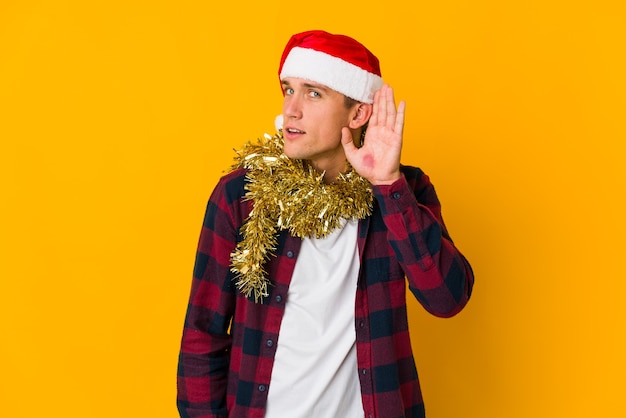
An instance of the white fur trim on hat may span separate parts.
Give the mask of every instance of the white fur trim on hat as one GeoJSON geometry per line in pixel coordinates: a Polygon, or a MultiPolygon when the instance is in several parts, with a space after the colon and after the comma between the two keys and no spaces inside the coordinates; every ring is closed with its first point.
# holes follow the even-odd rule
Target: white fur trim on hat
{"type": "Polygon", "coordinates": [[[381,77],[341,59],[319,51],[298,47],[294,47],[289,53],[283,65],[280,75],[281,80],[288,77],[300,78],[319,83],[360,102],[373,104],[374,93],[382,87],[383,81],[381,77]]]}

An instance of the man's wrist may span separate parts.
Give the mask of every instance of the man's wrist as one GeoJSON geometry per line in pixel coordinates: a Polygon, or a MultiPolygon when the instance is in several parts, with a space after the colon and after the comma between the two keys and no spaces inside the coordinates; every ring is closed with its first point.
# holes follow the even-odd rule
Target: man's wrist
{"type": "Polygon", "coordinates": [[[375,186],[383,186],[390,185],[394,183],[402,177],[402,175],[399,170],[398,172],[390,176],[380,180],[376,179],[377,180],[370,180],[370,183],[375,186]]]}

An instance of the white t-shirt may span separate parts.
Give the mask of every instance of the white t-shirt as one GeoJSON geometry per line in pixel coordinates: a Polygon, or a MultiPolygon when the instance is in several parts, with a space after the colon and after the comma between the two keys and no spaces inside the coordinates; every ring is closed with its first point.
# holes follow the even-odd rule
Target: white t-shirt
{"type": "Polygon", "coordinates": [[[322,239],[304,239],[289,289],[285,311],[281,326],[268,395],[265,418],[300,418],[323,417],[360,418],[364,416],[356,362],[355,301],[359,264],[357,241],[358,221],[347,221],[345,226],[322,239]]]}

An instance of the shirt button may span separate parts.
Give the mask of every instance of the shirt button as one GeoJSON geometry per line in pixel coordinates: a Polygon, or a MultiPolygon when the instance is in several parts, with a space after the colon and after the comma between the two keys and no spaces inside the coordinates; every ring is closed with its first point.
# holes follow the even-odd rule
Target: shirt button
{"type": "Polygon", "coordinates": [[[288,251],[286,255],[287,255],[288,258],[293,258],[294,256],[294,252],[292,251],[288,251]]]}
{"type": "Polygon", "coordinates": [[[270,339],[269,338],[266,342],[267,347],[272,347],[274,344],[274,342],[270,339]]]}
{"type": "Polygon", "coordinates": [[[275,301],[279,303],[282,301],[282,296],[280,295],[276,295],[275,297],[275,301]]]}
{"type": "Polygon", "coordinates": [[[401,193],[399,192],[394,192],[392,195],[393,199],[397,200],[401,198],[401,193]]]}
{"type": "Polygon", "coordinates": [[[359,322],[359,327],[362,328],[365,326],[364,322],[362,321],[359,322]]]}
{"type": "Polygon", "coordinates": [[[258,390],[261,392],[265,392],[266,390],[266,385],[261,384],[261,385],[258,386],[258,390]]]}
{"type": "Polygon", "coordinates": [[[363,368],[365,369],[362,369],[362,374],[365,375],[367,374],[367,369],[363,368]]]}

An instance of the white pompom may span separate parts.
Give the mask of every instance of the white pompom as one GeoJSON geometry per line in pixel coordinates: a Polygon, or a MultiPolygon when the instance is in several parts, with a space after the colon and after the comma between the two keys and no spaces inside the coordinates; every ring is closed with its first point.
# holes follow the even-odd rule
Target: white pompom
{"type": "Polygon", "coordinates": [[[276,130],[281,130],[283,127],[283,115],[281,114],[277,116],[276,117],[274,122],[276,130]]]}

